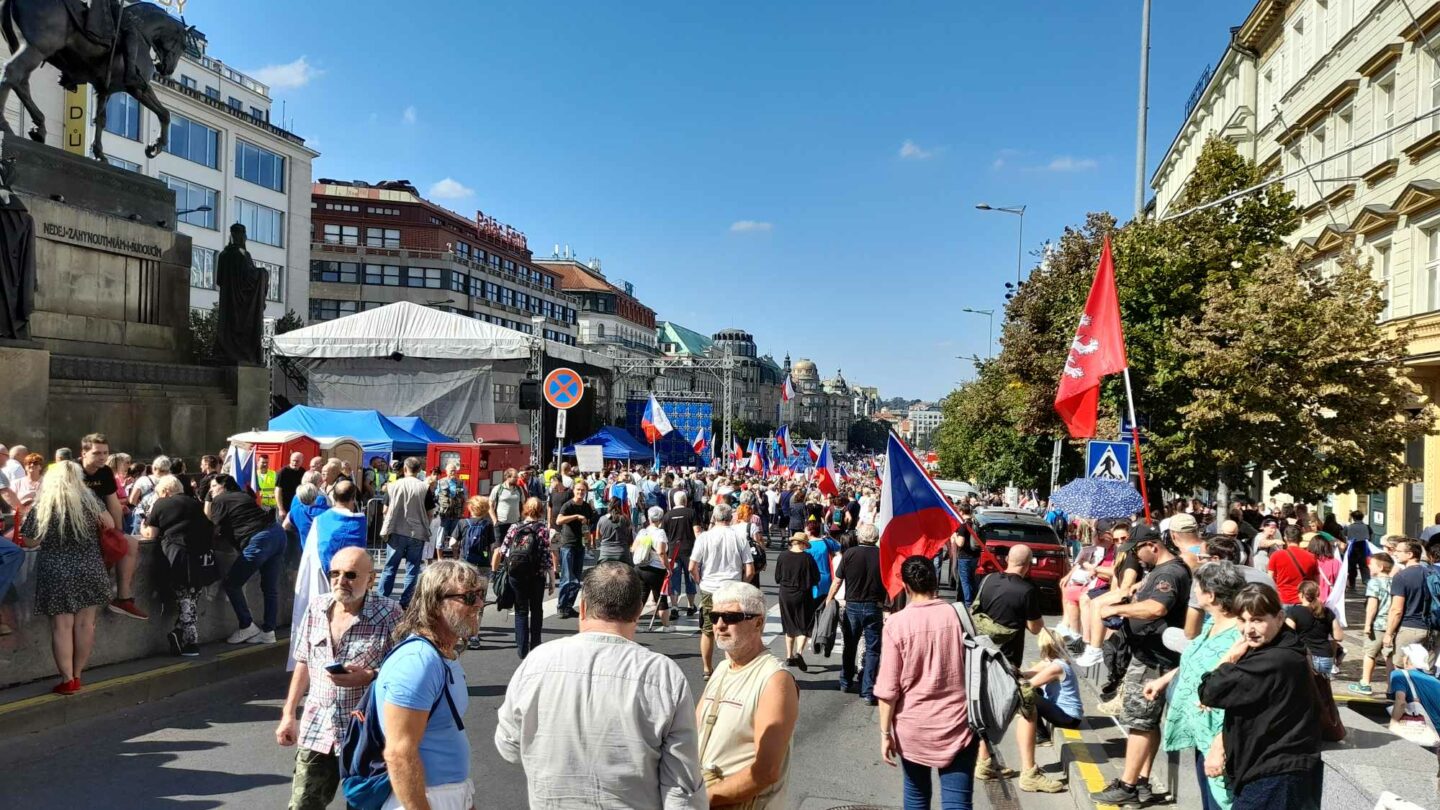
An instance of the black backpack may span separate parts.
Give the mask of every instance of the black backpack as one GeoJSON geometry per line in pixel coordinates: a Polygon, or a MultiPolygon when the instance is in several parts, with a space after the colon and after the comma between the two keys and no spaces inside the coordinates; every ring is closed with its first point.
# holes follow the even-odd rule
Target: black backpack
{"type": "Polygon", "coordinates": [[[528,579],[533,578],[540,573],[540,531],[546,531],[544,524],[537,522],[523,522],[516,527],[514,540],[511,544],[506,559],[506,568],[511,578],[518,577],[528,579]]]}
{"type": "Polygon", "coordinates": [[[768,553],[765,546],[751,538],[749,542],[752,559],[756,573],[761,572],[766,570],[768,563],[768,553]]]}

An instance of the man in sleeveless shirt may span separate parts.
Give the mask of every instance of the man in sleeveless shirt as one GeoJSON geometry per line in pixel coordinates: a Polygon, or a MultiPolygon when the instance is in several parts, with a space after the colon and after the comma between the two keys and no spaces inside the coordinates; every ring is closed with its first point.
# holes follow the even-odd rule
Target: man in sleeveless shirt
{"type": "Polygon", "coordinates": [[[798,715],[798,690],[794,678],[766,648],[763,638],[766,604],[761,590],[747,583],[734,581],[722,584],[713,594],[713,618],[716,643],[726,655],[726,660],[714,669],[696,711],[700,733],[700,763],[712,805],[744,805],[755,810],[780,810],[789,807],[786,796],[791,743],[798,715]]]}

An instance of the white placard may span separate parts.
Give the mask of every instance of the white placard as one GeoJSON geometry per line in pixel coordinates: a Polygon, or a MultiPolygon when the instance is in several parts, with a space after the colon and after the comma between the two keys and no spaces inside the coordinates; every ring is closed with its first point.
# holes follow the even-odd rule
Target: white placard
{"type": "Polygon", "coordinates": [[[599,473],[604,471],[603,447],[596,445],[580,445],[575,448],[579,468],[582,473],[599,473]]]}

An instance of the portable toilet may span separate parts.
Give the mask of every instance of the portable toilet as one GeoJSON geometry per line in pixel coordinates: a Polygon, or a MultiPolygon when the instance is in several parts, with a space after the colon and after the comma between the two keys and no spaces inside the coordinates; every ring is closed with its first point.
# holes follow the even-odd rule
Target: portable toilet
{"type": "Polygon", "coordinates": [[[315,437],[320,450],[319,454],[327,459],[332,458],[337,458],[344,462],[348,463],[352,472],[357,475],[364,469],[363,462],[364,451],[359,442],[349,437],[315,437]]]}
{"type": "Polygon", "coordinates": [[[278,471],[286,465],[291,454],[297,452],[301,453],[307,462],[313,457],[320,454],[320,445],[315,439],[297,431],[278,431],[266,430],[240,433],[229,437],[228,442],[233,445],[242,445],[252,450],[257,457],[265,457],[271,470],[278,471]]]}

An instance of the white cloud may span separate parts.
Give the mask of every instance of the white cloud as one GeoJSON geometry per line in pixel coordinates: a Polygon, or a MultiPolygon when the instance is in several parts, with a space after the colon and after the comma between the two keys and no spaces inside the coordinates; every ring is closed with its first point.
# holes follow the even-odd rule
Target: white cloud
{"type": "Polygon", "coordinates": [[[1019,150],[1008,148],[1000,150],[992,163],[992,170],[1000,170],[1006,167],[1010,159],[1018,156],[1022,154],[1019,150]]]}
{"type": "Polygon", "coordinates": [[[773,224],[769,222],[750,220],[741,220],[733,223],[728,230],[733,233],[742,233],[769,232],[773,230],[773,224]]]}
{"type": "Polygon", "coordinates": [[[1091,158],[1076,158],[1068,155],[1054,158],[1050,163],[1045,166],[1043,170],[1054,172],[1077,172],[1090,171],[1098,168],[1098,161],[1091,158]]]}
{"type": "Polygon", "coordinates": [[[324,74],[323,70],[318,69],[308,63],[307,57],[303,55],[291,63],[267,66],[251,71],[254,78],[274,89],[292,89],[302,87],[324,74]]]}
{"type": "Polygon", "coordinates": [[[402,120],[405,125],[413,125],[417,122],[418,116],[417,109],[413,104],[405,108],[402,114],[402,120]]]}
{"type": "Polygon", "coordinates": [[[906,139],[899,150],[898,154],[901,159],[914,160],[926,160],[932,158],[936,153],[937,149],[925,149],[921,147],[912,140],[906,139]]]}
{"type": "Polygon", "coordinates": [[[431,185],[426,196],[430,198],[455,200],[469,197],[473,195],[474,191],[453,178],[447,177],[431,185]]]}

